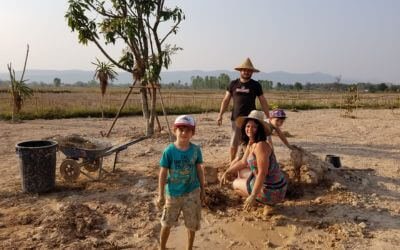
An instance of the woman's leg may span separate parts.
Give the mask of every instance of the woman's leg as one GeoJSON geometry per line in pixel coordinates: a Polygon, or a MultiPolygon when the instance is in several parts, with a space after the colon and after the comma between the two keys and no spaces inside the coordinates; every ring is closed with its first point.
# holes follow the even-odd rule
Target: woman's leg
{"type": "Polygon", "coordinates": [[[249,195],[247,191],[247,179],[243,178],[237,178],[233,181],[232,185],[235,192],[244,197],[250,196],[249,195]]]}
{"type": "Polygon", "coordinates": [[[251,170],[249,168],[245,168],[241,170],[238,173],[238,177],[242,179],[246,179],[247,180],[251,174],[251,170]]]}

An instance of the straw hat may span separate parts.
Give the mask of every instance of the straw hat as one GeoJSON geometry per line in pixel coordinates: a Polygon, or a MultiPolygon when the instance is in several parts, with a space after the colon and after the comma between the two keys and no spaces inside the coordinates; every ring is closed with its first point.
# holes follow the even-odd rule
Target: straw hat
{"type": "Polygon", "coordinates": [[[234,68],[235,70],[239,71],[243,69],[248,69],[253,71],[254,72],[261,72],[258,69],[254,68],[254,67],[250,59],[248,57],[242,64],[234,68]]]}
{"type": "Polygon", "coordinates": [[[272,132],[272,130],[271,125],[264,120],[265,118],[264,112],[256,110],[252,110],[248,116],[241,116],[236,119],[236,126],[240,128],[243,126],[246,119],[253,119],[257,120],[263,125],[266,135],[270,135],[272,132]]]}

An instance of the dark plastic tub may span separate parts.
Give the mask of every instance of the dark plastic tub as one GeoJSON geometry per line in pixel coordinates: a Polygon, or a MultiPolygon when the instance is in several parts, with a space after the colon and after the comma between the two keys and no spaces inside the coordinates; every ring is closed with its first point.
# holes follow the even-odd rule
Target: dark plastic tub
{"type": "Polygon", "coordinates": [[[54,189],[55,185],[56,158],[57,146],[57,142],[46,140],[33,140],[31,141],[27,141],[19,142],[16,146],[16,152],[19,157],[19,166],[21,174],[22,184],[22,191],[30,193],[39,193],[48,192],[54,189]]]}
{"type": "Polygon", "coordinates": [[[330,163],[336,168],[340,168],[341,166],[340,157],[335,155],[326,155],[325,160],[326,161],[330,163]]]}

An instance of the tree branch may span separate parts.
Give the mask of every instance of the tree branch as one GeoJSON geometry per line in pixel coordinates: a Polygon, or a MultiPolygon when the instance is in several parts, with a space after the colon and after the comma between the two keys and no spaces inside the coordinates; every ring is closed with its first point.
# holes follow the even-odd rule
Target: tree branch
{"type": "Polygon", "coordinates": [[[29,52],[29,44],[27,44],[27,48],[25,60],[23,69],[20,82],[22,83],[26,68],[27,61],[29,52]]]}
{"type": "Polygon", "coordinates": [[[115,65],[119,68],[123,70],[128,72],[133,73],[133,69],[129,69],[123,66],[117,62],[110,56],[108,54],[99,43],[94,37],[92,40],[101,51],[107,58],[108,59],[115,65]]]}
{"type": "Polygon", "coordinates": [[[179,20],[171,29],[164,37],[161,41],[160,43],[163,44],[164,42],[171,33],[172,35],[172,32],[174,32],[180,23],[181,21],[179,20]]]}
{"type": "Polygon", "coordinates": [[[147,34],[148,32],[149,38],[149,42],[152,56],[153,55],[154,55],[153,43],[151,33],[151,25],[150,27],[149,23],[150,25],[149,16],[147,16],[146,25],[148,29],[147,34]]]}
{"type": "Polygon", "coordinates": [[[115,15],[115,14],[111,12],[112,13],[106,13],[108,12],[104,9],[102,4],[98,1],[96,1],[99,6],[101,6],[103,11],[100,10],[95,7],[97,6],[95,6],[88,1],[86,1],[86,2],[93,10],[102,15],[110,18],[119,18],[122,16],[115,15]]]}

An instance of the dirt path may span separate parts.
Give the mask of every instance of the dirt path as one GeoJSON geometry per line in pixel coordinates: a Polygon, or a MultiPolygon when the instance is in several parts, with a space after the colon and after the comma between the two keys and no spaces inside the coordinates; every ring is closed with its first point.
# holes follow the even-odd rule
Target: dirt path
{"type": "MultiPolygon", "coordinates": [[[[195,249],[263,249],[267,248],[298,249],[326,248],[339,249],[396,249],[400,243],[400,116],[392,114],[391,110],[362,110],[357,112],[357,119],[341,118],[339,110],[316,110],[314,111],[288,112],[289,118],[283,128],[293,136],[289,140],[323,159],[326,154],[340,155],[343,169],[335,171],[333,183],[305,189],[302,198],[287,200],[276,208],[276,213],[270,216],[263,214],[263,208],[259,207],[248,213],[241,210],[242,201],[226,187],[222,191],[228,195],[226,204],[203,210],[202,228],[196,236],[195,249]]],[[[100,130],[107,130],[112,120],[88,119],[37,120],[16,124],[0,121],[0,244],[0,248],[71,248],[75,249],[99,248],[156,249],[160,230],[159,219],[160,213],[152,203],[157,187],[158,162],[163,149],[168,143],[168,135],[161,134],[132,146],[120,154],[117,170],[102,181],[92,181],[81,175],[76,183],[70,184],[63,181],[58,172],[60,163],[65,156],[61,152],[57,153],[57,186],[55,192],[39,195],[21,194],[21,182],[15,146],[18,141],[47,138],[57,135],[79,134],[94,137],[100,137],[100,130]]],[[[198,127],[194,142],[202,145],[203,153],[207,165],[224,168],[228,160],[229,125],[227,114],[222,127],[215,126],[217,113],[194,115],[198,122],[198,127]]],[[[119,119],[110,141],[115,144],[140,136],[144,126],[141,117],[119,119]]],[[[183,249],[186,235],[184,227],[180,225],[172,231],[168,248],[183,249]]],[[[275,136],[275,148],[279,161],[286,162],[290,153],[275,136]]],[[[112,157],[108,157],[103,164],[109,169],[112,163],[112,157]]]]}

